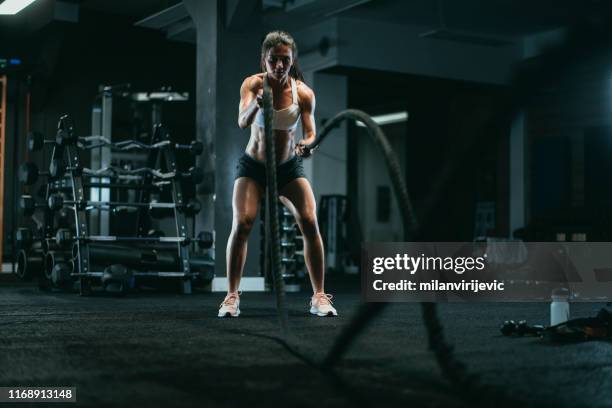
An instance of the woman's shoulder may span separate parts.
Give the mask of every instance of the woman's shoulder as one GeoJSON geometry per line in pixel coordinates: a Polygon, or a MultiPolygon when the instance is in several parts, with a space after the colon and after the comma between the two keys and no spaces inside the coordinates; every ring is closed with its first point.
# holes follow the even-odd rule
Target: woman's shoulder
{"type": "Polygon", "coordinates": [[[263,78],[264,74],[262,73],[258,73],[260,74],[256,74],[246,77],[243,82],[243,87],[245,87],[249,89],[260,89],[263,84],[263,78]]]}
{"type": "Polygon", "coordinates": [[[295,79],[299,101],[308,100],[312,100],[314,97],[314,93],[312,89],[306,85],[303,81],[295,79]]]}

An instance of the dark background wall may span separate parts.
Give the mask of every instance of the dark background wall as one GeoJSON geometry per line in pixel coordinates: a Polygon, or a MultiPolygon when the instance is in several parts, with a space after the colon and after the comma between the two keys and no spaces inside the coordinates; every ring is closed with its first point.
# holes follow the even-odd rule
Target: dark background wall
{"type": "Polygon", "coordinates": [[[527,109],[530,157],[529,161],[530,223],[532,231],[557,227],[559,230],[579,228],[590,234],[589,240],[609,240],[612,236],[612,189],[609,181],[612,176],[612,133],[610,115],[612,104],[612,91],[610,79],[612,59],[606,43],[609,37],[605,32],[595,30],[591,27],[579,26],[561,47],[528,63],[536,70],[547,72],[545,76],[533,75],[531,83],[534,91],[528,102],[527,109]]]}
{"type": "MultiPolygon", "coordinates": [[[[500,105],[506,99],[507,87],[488,85],[411,75],[403,75],[377,71],[345,70],[349,78],[349,106],[363,110],[374,115],[393,112],[406,111],[410,115],[404,127],[382,126],[389,138],[400,138],[405,141],[401,151],[397,152],[405,166],[405,178],[412,198],[422,223],[426,224],[421,240],[468,241],[474,239],[474,216],[477,202],[488,201],[496,203],[496,229],[489,234],[500,236],[508,236],[508,150],[509,120],[495,120],[495,107],[500,105]],[[450,177],[444,179],[443,193],[435,204],[431,202],[439,181],[448,173],[448,169],[452,169],[450,177]],[[486,120],[477,119],[480,113],[486,120]]],[[[349,149],[353,149],[348,180],[350,202],[358,202],[357,198],[362,194],[355,172],[359,165],[355,160],[359,157],[358,151],[364,144],[360,143],[349,144],[349,149]]],[[[348,141],[355,140],[357,130],[354,126],[348,141]]],[[[387,229],[393,229],[392,221],[388,221],[387,229]]]]}

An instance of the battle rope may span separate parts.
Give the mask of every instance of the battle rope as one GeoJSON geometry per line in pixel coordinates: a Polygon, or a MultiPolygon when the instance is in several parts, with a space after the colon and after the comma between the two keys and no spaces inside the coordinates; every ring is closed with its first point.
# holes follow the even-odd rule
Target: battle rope
{"type": "MultiPolygon", "coordinates": [[[[278,228],[278,212],[277,208],[278,196],[276,181],[276,164],[274,138],[272,126],[273,116],[273,105],[271,89],[266,78],[264,81],[263,103],[265,128],[268,219],[271,234],[269,238],[272,258],[272,267],[278,314],[284,336],[288,334],[287,311],[285,305],[284,283],[281,272],[280,251],[280,240],[278,228]]],[[[343,121],[350,119],[358,121],[364,124],[376,145],[382,150],[401,213],[404,229],[405,242],[416,236],[419,226],[412,203],[401,173],[401,168],[392,148],[382,130],[369,115],[362,111],[350,109],[341,112],[325,123],[314,142],[306,147],[313,149],[317,147],[329,133],[343,121]]],[[[437,309],[435,303],[422,303],[422,313],[428,336],[429,347],[433,352],[444,376],[452,382],[467,391],[474,382],[474,378],[468,374],[464,364],[457,359],[445,338],[442,325],[437,314],[437,309]]],[[[340,360],[363,330],[385,307],[386,303],[367,303],[362,305],[346,327],[341,331],[324,360],[321,367],[330,370],[340,360]]]]}
{"type": "MultiPolygon", "coordinates": [[[[401,171],[398,160],[381,128],[369,115],[362,111],[352,109],[348,109],[337,114],[323,126],[314,142],[307,147],[312,149],[318,146],[330,132],[334,128],[338,126],[342,121],[350,119],[358,121],[366,125],[369,134],[377,146],[382,150],[401,213],[404,229],[405,241],[409,241],[416,236],[419,226],[401,171]]],[[[443,328],[438,316],[436,305],[432,303],[422,303],[422,313],[428,336],[429,346],[433,352],[444,376],[454,383],[464,387],[474,379],[468,375],[464,364],[457,359],[452,352],[452,348],[447,342],[444,335],[443,328]]],[[[358,311],[336,339],[324,361],[324,367],[331,368],[338,362],[363,330],[385,307],[386,303],[367,303],[362,305],[358,311]]]]}
{"type": "Polygon", "coordinates": [[[278,315],[283,336],[288,336],[288,314],[285,299],[285,290],[281,267],[281,255],[278,210],[278,200],[275,145],[273,125],[273,100],[272,91],[266,77],[264,77],[263,98],[266,168],[267,193],[266,196],[267,216],[266,221],[270,235],[266,237],[270,250],[272,275],[278,315]]]}

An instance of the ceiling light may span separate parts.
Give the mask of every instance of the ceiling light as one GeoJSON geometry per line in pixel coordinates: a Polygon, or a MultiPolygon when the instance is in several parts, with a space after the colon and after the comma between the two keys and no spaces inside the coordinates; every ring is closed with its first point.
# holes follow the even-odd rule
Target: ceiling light
{"type": "Polygon", "coordinates": [[[28,6],[36,0],[6,0],[0,4],[0,15],[12,15],[16,14],[28,6]]]}
{"type": "MultiPolygon", "coordinates": [[[[380,115],[372,116],[372,120],[379,125],[384,125],[398,123],[407,121],[409,116],[407,111],[401,111],[403,112],[398,112],[380,115]]],[[[356,121],[357,126],[366,127],[366,125],[359,121],[356,121]]]]}

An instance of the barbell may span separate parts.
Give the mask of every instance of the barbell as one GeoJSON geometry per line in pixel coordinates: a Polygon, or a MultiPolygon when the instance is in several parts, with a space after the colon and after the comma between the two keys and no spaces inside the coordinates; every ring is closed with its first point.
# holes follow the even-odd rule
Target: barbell
{"type": "Polygon", "coordinates": [[[156,202],[144,203],[124,202],[102,201],[70,200],[65,200],[61,194],[56,193],[50,195],[47,202],[49,209],[54,211],[59,210],[66,205],[73,205],[80,209],[84,209],[88,207],[130,207],[141,208],[143,207],[151,209],[157,208],[164,209],[177,209],[184,212],[189,215],[196,215],[201,209],[201,205],[199,201],[193,198],[188,200],[187,204],[166,203],[156,202]]]}
{"type": "Polygon", "coordinates": [[[67,244],[76,240],[95,242],[120,242],[143,243],[178,243],[183,246],[191,244],[192,242],[197,243],[200,248],[205,249],[212,247],[213,241],[213,237],[211,232],[205,231],[200,232],[196,237],[188,237],[184,236],[178,237],[161,237],[149,236],[145,237],[123,236],[107,236],[103,235],[93,236],[81,236],[75,237],[73,233],[70,229],[60,228],[56,233],[55,239],[57,244],[61,247],[66,247],[67,244]]]}
{"type": "Polygon", "coordinates": [[[52,178],[61,178],[68,169],[78,175],[93,177],[123,178],[138,179],[147,174],[162,180],[167,180],[175,178],[189,179],[195,184],[200,184],[204,179],[204,171],[198,167],[192,167],[186,172],[174,171],[163,173],[158,169],[142,168],[129,170],[113,167],[108,167],[97,170],[93,170],[86,168],[67,166],[59,159],[53,159],[50,164],[48,172],[40,171],[35,163],[29,162],[23,163],[19,168],[18,180],[26,185],[31,185],[37,182],[39,176],[48,176],[52,178]]]}
{"type": "Polygon", "coordinates": [[[79,148],[84,149],[91,149],[108,146],[116,150],[120,150],[124,151],[136,149],[150,150],[167,148],[171,148],[177,150],[185,150],[194,155],[198,155],[202,154],[204,147],[202,142],[198,141],[193,141],[188,144],[184,144],[176,143],[166,140],[152,144],[148,144],[132,139],[116,142],[112,142],[104,136],[96,136],[74,137],[70,130],[58,129],[54,140],[46,139],[40,132],[32,131],[28,133],[27,140],[27,144],[29,151],[33,152],[41,150],[45,144],[55,144],[59,146],[64,146],[76,143],[79,148]]]}
{"type": "Polygon", "coordinates": [[[137,149],[146,150],[151,150],[169,148],[176,150],[185,150],[194,155],[198,155],[202,154],[204,147],[203,143],[199,141],[193,141],[188,144],[175,143],[169,140],[166,140],[151,144],[147,144],[133,139],[117,142],[113,142],[102,136],[90,136],[88,137],[79,138],[78,147],[82,149],[91,149],[108,146],[115,150],[126,151],[137,149]],[[85,144],[92,141],[94,143],[85,144]]]}

